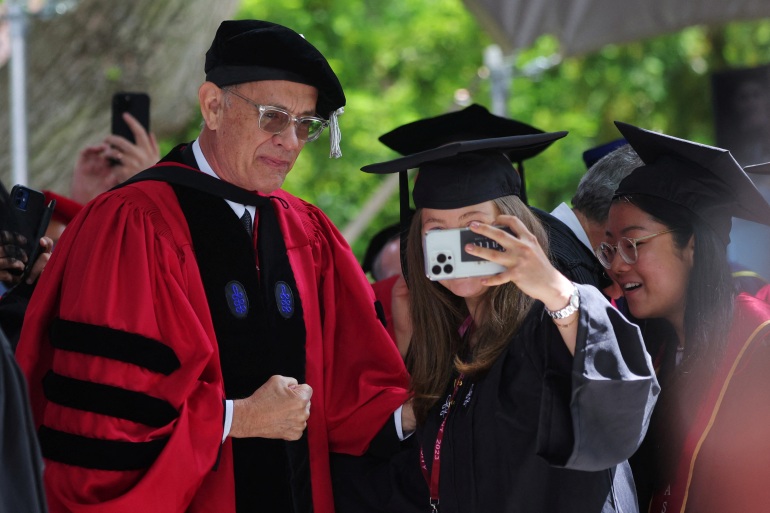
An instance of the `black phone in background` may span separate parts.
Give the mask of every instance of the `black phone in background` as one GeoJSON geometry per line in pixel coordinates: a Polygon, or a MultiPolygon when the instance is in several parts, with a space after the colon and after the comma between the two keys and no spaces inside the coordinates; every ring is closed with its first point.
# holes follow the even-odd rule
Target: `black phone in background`
{"type": "Polygon", "coordinates": [[[52,199],[47,205],[43,193],[25,186],[17,184],[12,188],[8,208],[1,229],[7,233],[3,235],[3,241],[8,242],[22,250],[27,256],[26,268],[21,272],[10,272],[13,274],[26,276],[37,258],[41,249],[39,241],[44,236],[54,210],[56,201],[52,199]],[[17,241],[19,235],[25,239],[23,243],[17,241]]]}
{"type": "Polygon", "coordinates": [[[122,113],[127,112],[133,116],[145,129],[148,133],[150,130],[150,98],[148,94],[141,92],[118,92],[113,95],[112,100],[112,115],[111,130],[114,135],[118,135],[123,137],[134,143],[136,142],[132,131],[123,118],[122,113]]]}

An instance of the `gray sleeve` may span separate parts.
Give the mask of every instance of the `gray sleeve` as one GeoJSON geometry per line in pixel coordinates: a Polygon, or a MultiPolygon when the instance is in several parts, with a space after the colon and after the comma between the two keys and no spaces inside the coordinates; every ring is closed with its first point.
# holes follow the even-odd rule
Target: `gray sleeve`
{"type": "Polygon", "coordinates": [[[572,366],[569,408],[572,426],[572,451],[565,463],[566,467],[580,470],[595,471],[614,466],[630,457],[637,449],[646,433],[651,413],[660,390],[650,357],[646,350],[639,328],[630,322],[592,286],[578,285],[581,304],[576,348],[572,366]]]}

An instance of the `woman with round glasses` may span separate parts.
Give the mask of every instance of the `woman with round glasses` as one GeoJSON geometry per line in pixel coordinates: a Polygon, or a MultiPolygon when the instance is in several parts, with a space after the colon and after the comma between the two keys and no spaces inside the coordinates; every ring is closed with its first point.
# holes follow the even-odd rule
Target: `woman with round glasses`
{"type": "Polygon", "coordinates": [[[770,306],[746,295],[735,295],[726,251],[732,216],[770,224],[770,207],[728,151],[660,134],[617,122],[618,128],[645,163],[619,184],[609,215],[605,240],[595,253],[622,289],[629,313],[640,322],[648,349],[656,366],[662,390],[646,441],[631,461],[642,510],[654,512],[764,511],[770,503],[770,490],[765,481],[770,472],[770,400],[770,306]]]}

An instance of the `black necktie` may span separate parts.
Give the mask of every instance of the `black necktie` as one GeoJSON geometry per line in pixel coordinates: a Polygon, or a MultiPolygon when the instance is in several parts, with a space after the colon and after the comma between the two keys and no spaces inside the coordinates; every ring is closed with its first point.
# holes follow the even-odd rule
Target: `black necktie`
{"type": "Polygon", "coordinates": [[[244,212],[240,219],[243,225],[250,237],[253,235],[252,218],[250,213],[247,208],[244,212]]]}

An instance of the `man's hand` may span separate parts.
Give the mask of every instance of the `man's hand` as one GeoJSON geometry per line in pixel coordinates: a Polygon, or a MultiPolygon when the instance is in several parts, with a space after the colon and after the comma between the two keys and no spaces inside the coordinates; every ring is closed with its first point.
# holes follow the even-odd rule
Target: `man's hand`
{"type": "Polygon", "coordinates": [[[411,398],[403,404],[401,417],[402,425],[402,431],[404,435],[408,435],[416,430],[416,420],[413,408],[413,402],[411,398]]]}
{"type": "MultiPolygon", "coordinates": [[[[24,237],[16,233],[5,231],[0,231],[0,281],[9,286],[16,285],[20,280],[28,259],[28,256],[21,247],[27,241],[24,237]]],[[[27,275],[26,282],[31,285],[38,279],[44,268],[50,258],[53,246],[53,241],[48,237],[42,237],[39,242],[42,249],[27,275]]]]}
{"type": "Polygon", "coordinates": [[[29,273],[26,280],[27,284],[32,284],[36,282],[47,264],[51,256],[54,244],[52,239],[48,237],[42,237],[39,242],[42,248],[29,273]]]}
{"type": "Polygon", "coordinates": [[[100,194],[108,190],[119,183],[117,175],[113,171],[105,154],[109,148],[105,143],[97,146],[89,146],[81,150],[78,156],[73,173],[70,192],[70,198],[79,203],[84,205],[100,194]]]}
{"type": "Polygon", "coordinates": [[[297,379],[277,375],[272,377],[249,397],[233,401],[233,415],[232,424],[229,436],[236,438],[256,437],[289,440],[298,440],[306,429],[310,411],[310,399],[312,395],[312,388],[306,384],[298,384],[297,379]]]}
{"type": "Polygon", "coordinates": [[[26,238],[14,232],[4,230],[0,232],[0,281],[9,286],[13,286],[21,280],[21,275],[24,269],[28,258],[22,247],[26,242],[26,238]]]}

